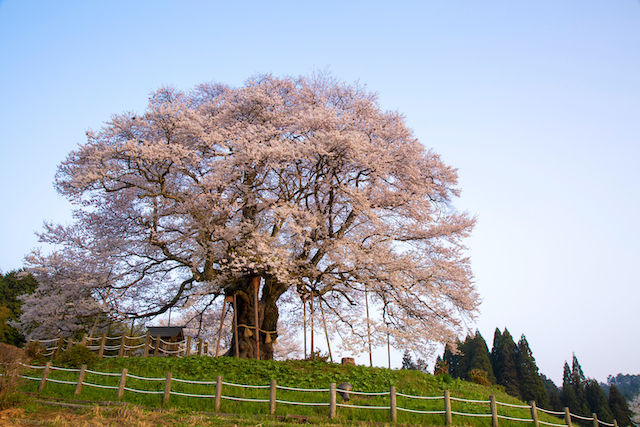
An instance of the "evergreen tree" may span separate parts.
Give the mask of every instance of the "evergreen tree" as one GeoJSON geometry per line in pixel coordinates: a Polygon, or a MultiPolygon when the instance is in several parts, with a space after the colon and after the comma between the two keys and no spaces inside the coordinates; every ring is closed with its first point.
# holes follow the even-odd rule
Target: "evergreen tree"
{"type": "Polygon", "coordinates": [[[584,383],[586,380],[575,354],[573,356],[572,369],[565,360],[563,377],[562,402],[565,406],[569,408],[572,413],[582,416],[587,417],[591,415],[585,396],[584,383]]]}
{"type": "Polygon", "coordinates": [[[576,410],[576,414],[589,417],[591,414],[586,398],[585,389],[586,378],[575,354],[573,354],[572,362],[571,379],[570,383],[574,389],[579,406],[576,410]]]}
{"type": "Polygon", "coordinates": [[[546,391],[544,383],[540,375],[534,358],[525,336],[523,334],[518,342],[517,349],[518,375],[520,390],[520,394],[523,400],[528,401],[534,400],[540,407],[545,408],[549,407],[550,401],[546,391]]]}
{"type": "Polygon", "coordinates": [[[543,374],[540,374],[541,378],[544,384],[549,400],[549,406],[545,408],[554,411],[559,412],[563,410],[563,407],[560,395],[560,392],[554,382],[543,374]]]}
{"type": "Polygon", "coordinates": [[[500,330],[496,327],[494,334],[493,345],[490,355],[490,360],[494,374],[496,376],[496,380],[498,383],[498,350],[501,346],[502,338],[502,334],[500,330]]]}
{"type": "Polygon", "coordinates": [[[508,394],[515,397],[520,398],[520,387],[518,379],[518,362],[517,349],[516,345],[506,327],[504,331],[501,335],[497,329],[494,338],[494,343],[492,353],[493,370],[498,384],[503,386],[508,394]]]}
{"type": "Polygon", "coordinates": [[[466,353],[464,356],[466,361],[465,366],[466,371],[463,378],[470,379],[470,375],[471,371],[477,370],[486,372],[487,379],[492,383],[496,383],[496,380],[490,360],[488,348],[486,342],[478,330],[473,337],[469,336],[465,343],[465,349],[466,353]]]}
{"type": "Polygon", "coordinates": [[[593,379],[588,379],[585,384],[585,394],[588,406],[591,412],[597,414],[598,419],[609,423],[613,422],[613,415],[610,409],[608,400],[604,392],[597,381],[593,379]]]}
{"type": "Polygon", "coordinates": [[[630,411],[627,403],[616,386],[612,384],[609,390],[609,405],[614,419],[616,419],[619,426],[629,426],[633,425],[631,420],[632,412],[630,411]]]}
{"type": "Polygon", "coordinates": [[[26,274],[23,270],[17,271],[14,270],[4,275],[0,274],[0,342],[16,346],[21,346],[25,341],[24,336],[15,328],[7,323],[10,321],[17,321],[22,313],[22,301],[18,298],[20,295],[32,293],[38,284],[31,274],[26,274]]]}
{"type": "Polygon", "coordinates": [[[443,361],[448,367],[448,373],[454,378],[458,378],[461,370],[460,366],[461,352],[462,343],[458,339],[454,348],[450,343],[446,345],[443,357],[443,361]]]}

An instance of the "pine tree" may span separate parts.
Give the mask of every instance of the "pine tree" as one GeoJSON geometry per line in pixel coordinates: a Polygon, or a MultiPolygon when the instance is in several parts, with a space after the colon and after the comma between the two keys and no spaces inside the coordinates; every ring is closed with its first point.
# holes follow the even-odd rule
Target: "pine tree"
{"type": "Polygon", "coordinates": [[[614,419],[616,419],[619,426],[629,426],[633,425],[631,419],[632,413],[629,409],[628,405],[626,401],[623,397],[618,389],[615,385],[611,385],[609,392],[609,405],[614,419]]]}
{"type": "Polygon", "coordinates": [[[572,412],[577,413],[577,409],[580,405],[575,392],[574,388],[571,383],[571,369],[565,360],[563,371],[563,383],[562,388],[561,399],[563,406],[568,407],[572,412]]]}
{"type": "Polygon", "coordinates": [[[587,417],[591,415],[586,399],[584,387],[586,379],[579,363],[574,353],[573,358],[571,369],[566,361],[565,363],[563,377],[562,401],[564,406],[568,407],[572,413],[582,416],[587,417]]]}
{"type": "Polygon", "coordinates": [[[454,378],[458,378],[461,370],[460,366],[461,352],[462,343],[458,340],[457,340],[455,348],[449,344],[446,345],[443,357],[443,361],[448,367],[448,373],[454,378]]]}
{"type": "Polygon", "coordinates": [[[609,403],[605,394],[598,382],[593,379],[588,379],[585,384],[585,394],[588,406],[591,412],[596,414],[599,420],[611,423],[614,418],[609,406],[609,403]]]}
{"type": "Polygon", "coordinates": [[[504,386],[506,393],[515,397],[520,398],[520,387],[518,379],[518,372],[517,349],[516,345],[506,327],[504,331],[501,335],[497,329],[494,338],[494,343],[492,353],[493,370],[496,378],[497,384],[504,386]]]}
{"type": "Polygon", "coordinates": [[[487,380],[491,383],[495,383],[496,381],[490,361],[488,348],[486,342],[478,330],[474,336],[468,336],[464,344],[464,363],[462,363],[464,370],[463,374],[461,376],[466,379],[471,380],[471,371],[483,371],[487,380]]]}
{"type": "Polygon", "coordinates": [[[545,386],[545,389],[549,398],[549,405],[546,409],[558,412],[562,411],[563,407],[560,395],[560,392],[558,388],[552,380],[547,378],[544,374],[540,374],[542,380],[545,386]]]}
{"type": "Polygon", "coordinates": [[[525,336],[523,334],[517,345],[518,376],[520,388],[520,394],[523,400],[528,401],[534,400],[540,407],[545,408],[549,406],[550,402],[549,398],[546,392],[544,383],[540,375],[534,358],[525,336]]]}
{"type": "Polygon", "coordinates": [[[586,416],[590,416],[591,414],[586,398],[585,389],[586,378],[575,354],[573,354],[571,376],[571,384],[574,389],[579,406],[576,410],[576,414],[586,416]]]}

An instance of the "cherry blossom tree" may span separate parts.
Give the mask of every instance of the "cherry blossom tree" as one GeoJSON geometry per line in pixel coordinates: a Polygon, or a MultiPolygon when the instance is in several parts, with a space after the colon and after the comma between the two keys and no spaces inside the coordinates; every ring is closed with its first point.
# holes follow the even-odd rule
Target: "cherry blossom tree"
{"type": "Polygon", "coordinates": [[[389,332],[393,345],[426,354],[434,343],[454,340],[466,318],[474,318],[479,302],[463,241],[474,228],[475,218],[452,207],[452,200],[459,195],[456,170],[444,164],[436,153],[424,147],[414,136],[400,113],[382,110],[375,95],[359,84],[347,84],[325,75],[281,79],[268,75],[254,77],[237,89],[220,84],[203,84],[186,93],[167,86],[152,94],[147,110],[116,115],[98,131],[87,131],[87,140],[59,166],[55,182],[58,191],[76,204],[74,223],[67,227],[49,226],[41,236],[75,253],[76,264],[84,269],[81,252],[105,280],[97,284],[86,282],[90,292],[110,296],[99,301],[118,313],[135,311],[139,317],[157,316],[172,307],[181,307],[235,294],[239,329],[226,354],[236,356],[236,339],[241,357],[272,359],[282,296],[290,293],[323,309],[331,327],[344,339],[362,340],[369,320],[369,331],[385,340],[389,332]],[[363,316],[365,294],[372,309],[384,310],[384,323],[363,316]]]}

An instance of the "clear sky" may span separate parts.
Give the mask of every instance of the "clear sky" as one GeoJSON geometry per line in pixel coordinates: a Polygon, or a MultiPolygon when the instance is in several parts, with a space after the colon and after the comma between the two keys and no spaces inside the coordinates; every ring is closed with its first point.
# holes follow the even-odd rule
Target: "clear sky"
{"type": "Polygon", "coordinates": [[[525,333],[542,373],[560,383],[563,363],[576,354],[586,375],[604,381],[609,374],[639,374],[640,221],[640,4],[637,0],[439,1],[159,1],[56,1],[0,0],[0,268],[5,272],[22,267],[24,255],[39,244],[34,232],[41,229],[43,221],[69,222],[71,206],[51,187],[57,165],[84,139],[86,129],[98,129],[113,113],[144,111],[149,93],[165,84],[186,90],[207,80],[240,85],[253,74],[298,75],[326,69],[343,81],[358,80],[380,95],[382,108],[401,111],[421,142],[439,152],[447,163],[459,169],[462,196],[456,205],[477,215],[479,225],[468,243],[479,290],[483,298],[480,318],[468,327],[479,329],[491,347],[494,329],[507,327],[516,340],[525,333]]]}

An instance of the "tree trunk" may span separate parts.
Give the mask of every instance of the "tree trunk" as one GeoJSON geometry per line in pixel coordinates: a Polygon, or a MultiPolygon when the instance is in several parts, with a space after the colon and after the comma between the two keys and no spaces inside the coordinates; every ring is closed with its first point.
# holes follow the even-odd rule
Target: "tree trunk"
{"type": "MultiPolygon", "coordinates": [[[[236,356],[235,345],[236,339],[238,343],[238,357],[248,359],[255,359],[257,354],[255,334],[256,332],[254,292],[251,276],[247,276],[224,291],[228,295],[236,294],[237,304],[238,336],[235,335],[233,325],[231,329],[233,337],[230,347],[224,356],[236,356]]],[[[261,294],[258,305],[259,353],[262,360],[273,360],[273,345],[277,337],[277,325],[279,314],[278,308],[276,303],[280,296],[286,291],[287,287],[277,283],[275,279],[267,278],[262,286],[261,294]]]]}

